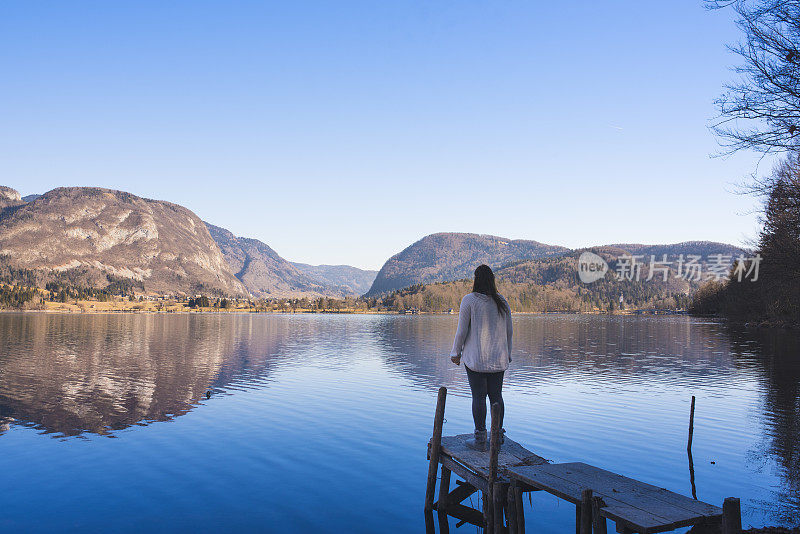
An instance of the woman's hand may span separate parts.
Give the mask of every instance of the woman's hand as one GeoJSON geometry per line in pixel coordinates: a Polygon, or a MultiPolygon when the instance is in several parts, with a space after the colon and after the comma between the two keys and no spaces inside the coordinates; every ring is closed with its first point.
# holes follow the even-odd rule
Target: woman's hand
{"type": "Polygon", "coordinates": [[[454,364],[459,365],[460,365],[461,357],[460,355],[455,355],[457,356],[451,356],[451,360],[454,364]]]}

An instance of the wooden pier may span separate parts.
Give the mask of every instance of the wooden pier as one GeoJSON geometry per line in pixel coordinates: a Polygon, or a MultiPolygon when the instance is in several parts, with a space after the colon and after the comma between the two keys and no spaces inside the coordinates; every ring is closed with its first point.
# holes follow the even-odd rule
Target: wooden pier
{"type": "Polygon", "coordinates": [[[492,424],[489,450],[482,452],[468,447],[466,442],[473,434],[442,436],[447,389],[442,387],[439,391],[432,437],[428,446],[429,467],[425,503],[427,531],[433,532],[433,510],[438,511],[440,532],[447,533],[449,529],[447,516],[459,519],[459,525],[467,523],[482,527],[490,534],[523,534],[525,530],[523,492],[544,491],[576,505],[576,534],[607,534],[607,519],[615,523],[617,532],[647,534],[668,531],[687,526],[706,525],[723,534],[741,534],[741,516],[739,499],[727,498],[722,508],[583,463],[553,464],[508,438],[500,444],[499,405],[492,405],[492,424]],[[480,491],[481,510],[463,504],[465,500],[480,491]],[[439,499],[435,500],[437,476],[440,470],[439,499]],[[456,475],[455,488],[451,489],[452,475],[456,475]]]}

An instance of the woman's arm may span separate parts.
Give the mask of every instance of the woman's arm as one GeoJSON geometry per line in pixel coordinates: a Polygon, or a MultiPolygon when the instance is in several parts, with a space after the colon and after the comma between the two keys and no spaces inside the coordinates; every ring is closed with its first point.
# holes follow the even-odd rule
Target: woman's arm
{"type": "Polygon", "coordinates": [[[465,297],[461,302],[459,312],[459,320],[454,342],[450,355],[451,359],[461,356],[466,337],[469,330],[471,314],[469,305],[465,297]]]}
{"type": "Polygon", "coordinates": [[[507,308],[507,313],[505,314],[507,337],[507,341],[509,362],[513,361],[511,355],[512,353],[512,346],[513,328],[510,307],[506,302],[507,308]]]}

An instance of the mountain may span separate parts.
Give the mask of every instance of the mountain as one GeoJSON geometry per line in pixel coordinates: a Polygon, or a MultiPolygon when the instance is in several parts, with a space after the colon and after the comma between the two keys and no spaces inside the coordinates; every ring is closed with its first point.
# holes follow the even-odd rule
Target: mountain
{"type": "Polygon", "coordinates": [[[252,295],[257,298],[334,297],[352,296],[356,293],[349,288],[311,273],[316,268],[291,263],[283,258],[269,246],[259,240],[237,236],[225,229],[205,222],[212,237],[219,247],[235,275],[252,295]]]}
{"type": "MultiPolygon", "coordinates": [[[[686,309],[693,293],[708,279],[716,275],[712,268],[718,261],[717,255],[723,254],[720,276],[727,276],[734,260],[740,255],[751,256],[749,251],[727,244],[701,241],[664,245],[610,245],[575,250],[562,254],[508,263],[495,270],[499,292],[505,296],[514,311],[535,312],[557,311],[566,312],[594,312],[618,308],[621,295],[627,309],[686,309]],[[606,262],[608,268],[598,279],[583,281],[579,275],[579,260],[585,252],[592,252],[606,262]],[[691,255],[701,256],[696,263],[701,267],[697,272],[687,267],[691,255]],[[632,271],[629,256],[643,256],[636,259],[638,266],[632,271]],[[650,273],[651,254],[654,262],[652,277],[650,273]],[[685,257],[683,263],[678,259],[681,254],[685,257]]],[[[382,296],[379,304],[400,311],[414,308],[424,311],[439,312],[451,309],[457,310],[462,296],[471,291],[471,282],[468,278],[452,281],[413,285],[382,296]]]]}
{"type": "Polygon", "coordinates": [[[347,265],[319,265],[315,266],[301,263],[292,263],[297,269],[314,279],[326,285],[341,288],[348,293],[354,295],[361,295],[365,293],[369,290],[377,275],[378,271],[361,269],[347,265]]]}
{"type": "Polygon", "coordinates": [[[672,244],[651,245],[639,244],[615,244],[606,246],[626,251],[633,255],[642,255],[649,261],[650,256],[654,254],[657,262],[665,254],[669,257],[676,256],[683,254],[684,256],[693,255],[698,255],[705,258],[716,254],[731,255],[735,258],[742,254],[747,255],[748,251],[742,248],[723,243],[707,241],[688,241],[672,244]]]}
{"type": "Polygon", "coordinates": [[[24,202],[19,193],[15,190],[9,187],[4,186],[0,186],[0,210],[5,210],[6,208],[18,206],[24,204],[24,202]]]}
{"type": "MultiPolygon", "coordinates": [[[[583,251],[578,250],[555,256],[544,257],[507,264],[495,270],[498,290],[508,301],[513,311],[520,312],[597,312],[618,308],[621,294],[627,309],[685,309],[689,301],[689,296],[701,283],[677,277],[673,267],[665,281],[659,271],[654,271],[654,277],[649,281],[649,265],[645,262],[641,267],[639,279],[618,278],[616,269],[621,256],[629,255],[629,251],[612,247],[596,247],[589,250],[603,258],[609,265],[609,269],[603,277],[590,283],[581,282],[578,275],[578,259],[583,251]]],[[[471,291],[471,280],[462,280],[416,285],[390,293],[381,299],[381,305],[400,311],[413,308],[424,311],[439,312],[451,309],[458,310],[461,298],[471,291]]]]}
{"type": "Polygon", "coordinates": [[[496,236],[465,233],[437,233],[426,236],[392,257],[384,264],[366,295],[374,296],[420,283],[440,282],[461,279],[471,276],[476,266],[484,263],[495,269],[508,262],[562,254],[570,250],[564,247],[549,245],[527,240],[511,240],[496,236]]]}
{"type": "Polygon", "coordinates": [[[143,282],[147,292],[192,294],[202,292],[234,295],[245,294],[245,288],[235,277],[202,221],[188,209],[172,203],[142,198],[126,192],[92,187],[65,187],[55,189],[30,202],[23,201],[18,192],[8,188],[0,189],[0,253],[16,266],[23,268],[74,274],[85,283],[103,287],[108,281],[108,274],[143,282]]]}

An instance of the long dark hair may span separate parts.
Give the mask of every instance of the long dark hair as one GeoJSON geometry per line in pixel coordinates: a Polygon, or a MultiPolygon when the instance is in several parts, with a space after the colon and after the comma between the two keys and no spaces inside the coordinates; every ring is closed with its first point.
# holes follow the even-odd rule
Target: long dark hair
{"type": "Polygon", "coordinates": [[[475,269],[474,276],[473,292],[483,294],[493,298],[501,315],[504,315],[509,312],[507,305],[497,292],[494,273],[489,266],[482,264],[475,269]]]}

